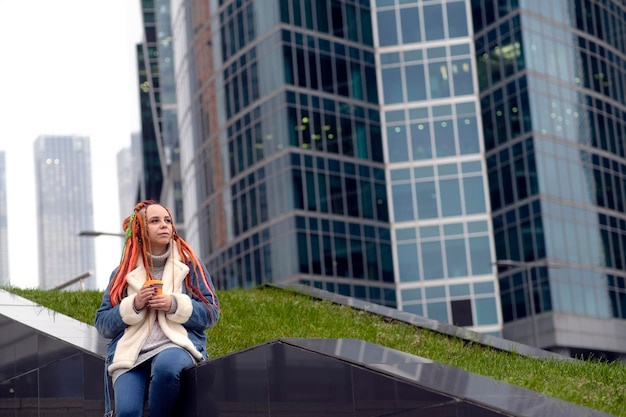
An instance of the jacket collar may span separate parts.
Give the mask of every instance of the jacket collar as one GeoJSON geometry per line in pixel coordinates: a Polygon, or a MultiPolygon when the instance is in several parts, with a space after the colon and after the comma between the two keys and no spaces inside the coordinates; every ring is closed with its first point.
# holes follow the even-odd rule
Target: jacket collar
{"type": "MultiPolygon", "coordinates": [[[[189,272],[189,267],[181,261],[178,251],[178,246],[176,242],[172,240],[172,244],[171,253],[166,262],[162,278],[163,282],[163,289],[164,293],[170,293],[175,291],[181,287],[183,281],[189,272]]],[[[137,292],[148,278],[148,274],[141,258],[139,258],[135,269],[128,273],[126,277],[129,287],[129,292],[133,293],[137,292]]]]}

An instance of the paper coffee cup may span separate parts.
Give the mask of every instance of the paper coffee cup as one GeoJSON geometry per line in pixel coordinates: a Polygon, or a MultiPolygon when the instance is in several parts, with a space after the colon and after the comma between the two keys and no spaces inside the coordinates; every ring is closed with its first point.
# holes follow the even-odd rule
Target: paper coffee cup
{"type": "Polygon", "coordinates": [[[144,286],[151,286],[157,288],[156,295],[161,295],[162,293],[163,281],[161,280],[146,280],[144,284],[144,286]]]}

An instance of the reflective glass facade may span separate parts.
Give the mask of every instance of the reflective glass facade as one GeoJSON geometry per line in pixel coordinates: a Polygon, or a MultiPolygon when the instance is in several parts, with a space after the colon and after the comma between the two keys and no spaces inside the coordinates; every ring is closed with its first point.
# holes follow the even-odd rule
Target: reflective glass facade
{"type": "Polygon", "coordinates": [[[472,4],[489,184],[497,257],[503,265],[499,269],[505,337],[525,337],[519,322],[530,319],[534,343],[547,347],[569,345],[572,351],[593,346],[600,351],[622,350],[615,341],[624,328],[626,221],[625,210],[626,174],[625,53],[626,8],[623,2],[602,0],[557,0],[548,2],[473,0],[472,4]]]}
{"type": "MultiPolygon", "coordinates": [[[[139,181],[138,200],[150,199],[159,200],[163,187],[162,153],[160,153],[157,138],[157,131],[155,123],[155,115],[152,110],[158,96],[155,96],[153,91],[158,83],[158,78],[155,78],[155,73],[158,69],[157,59],[158,55],[154,43],[154,39],[146,38],[143,43],[136,46],[137,53],[139,94],[141,125],[141,152],[143,165],[139,181]],[[150,49],[147,44],[153,44],[150,49]]],[[[144,31],[146,35],[154,36],[155,31],[153,26],[150,30],[146,28],[144,22],[144,31]]]]}
{"type": "Polygon", "coordinates": [[[155,162],[147,176],[151,176],[155,169],[161,169],[161,173],[151,185],[150,180],[145,181],[146,189],[156,189],[160,186],[160,201],[170,207],[175,220],[178,232],[184,236],[184,212],[182,206],[180,162],[180,153],[178,136],[176,92],[174,76],[173,45],[171,25],[170,0],[149,0],[141,2],[144,37],[142,53],[144,58],[140,63],[147,79],[140,86],[145,92],[150,105],[150,116],[145,115],[146,123],[153,122],[153,127],[143,141],[155,156],[158,151],[158,157],[155,162]]]}
{"type": "Polygon", "coordinates": [[[479,107],[469,9],[466,1],[378,1],[375,8],[380,80],[384,126],[383,133],[389,177],[388,187],[391,198],[391,221],[394,238],[395,267],[401,309],[441,321],[474,328],[480,331],[499,334],[501,325],[498,290],[492,263],[494,250],[491,229],[479,107]]]}
{"type": "Polygon", "coordinates": [[[269,281],[298,282],[396,307],[392,251],[372,28],[371,11],[368,2],[283,2],[242,1],[209,3],[209,9],[203,2],[172,2],[178,96],[185,206],[195,208],[186,212],[188,239],[200,249],[217,285],[223,288],[247,287],[269,281]]]}
{"type": "Polygon", "coordinates": [[[623,352],[615,335],[623,333],[626,306],[624,266],[626,249],[624,117],[625,6],[618,1],[562,0],[539,3],[531,0],[326,0],[261,2],[252,0],[173,0],[171,5],[186,237],[200,252],[220,288],[247,287],[269,281],[297,282],[553,350],[623,352]],[[582,336],[576,327],[582,325],[591,332],[582,336]]]}

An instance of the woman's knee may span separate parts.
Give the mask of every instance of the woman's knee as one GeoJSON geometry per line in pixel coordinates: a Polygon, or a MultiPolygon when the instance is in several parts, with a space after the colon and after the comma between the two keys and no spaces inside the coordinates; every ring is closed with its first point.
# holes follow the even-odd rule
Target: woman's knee
{"type": "Polygon", "coordinates": [[[176,348],[171,348],[163,351],[156,355],[152,363],[152,378],[162,378],[173,379],[171,378],[179,379],[182,370],[194,364],[194,362],[189,353],[182,349],[176,348]]]}

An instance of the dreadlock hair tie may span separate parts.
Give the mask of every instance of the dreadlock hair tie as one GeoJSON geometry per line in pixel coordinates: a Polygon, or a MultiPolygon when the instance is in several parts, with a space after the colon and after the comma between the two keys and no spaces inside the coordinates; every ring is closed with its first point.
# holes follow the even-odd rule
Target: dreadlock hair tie
{"type": "Polygon", "coordinates": [[[131,236],[132,234],[132,224],[134,220],[136,214],[136,210],[134,210],[129,219],[129,222],[127,227],[125,231],[125,244],[131,236]]]}

